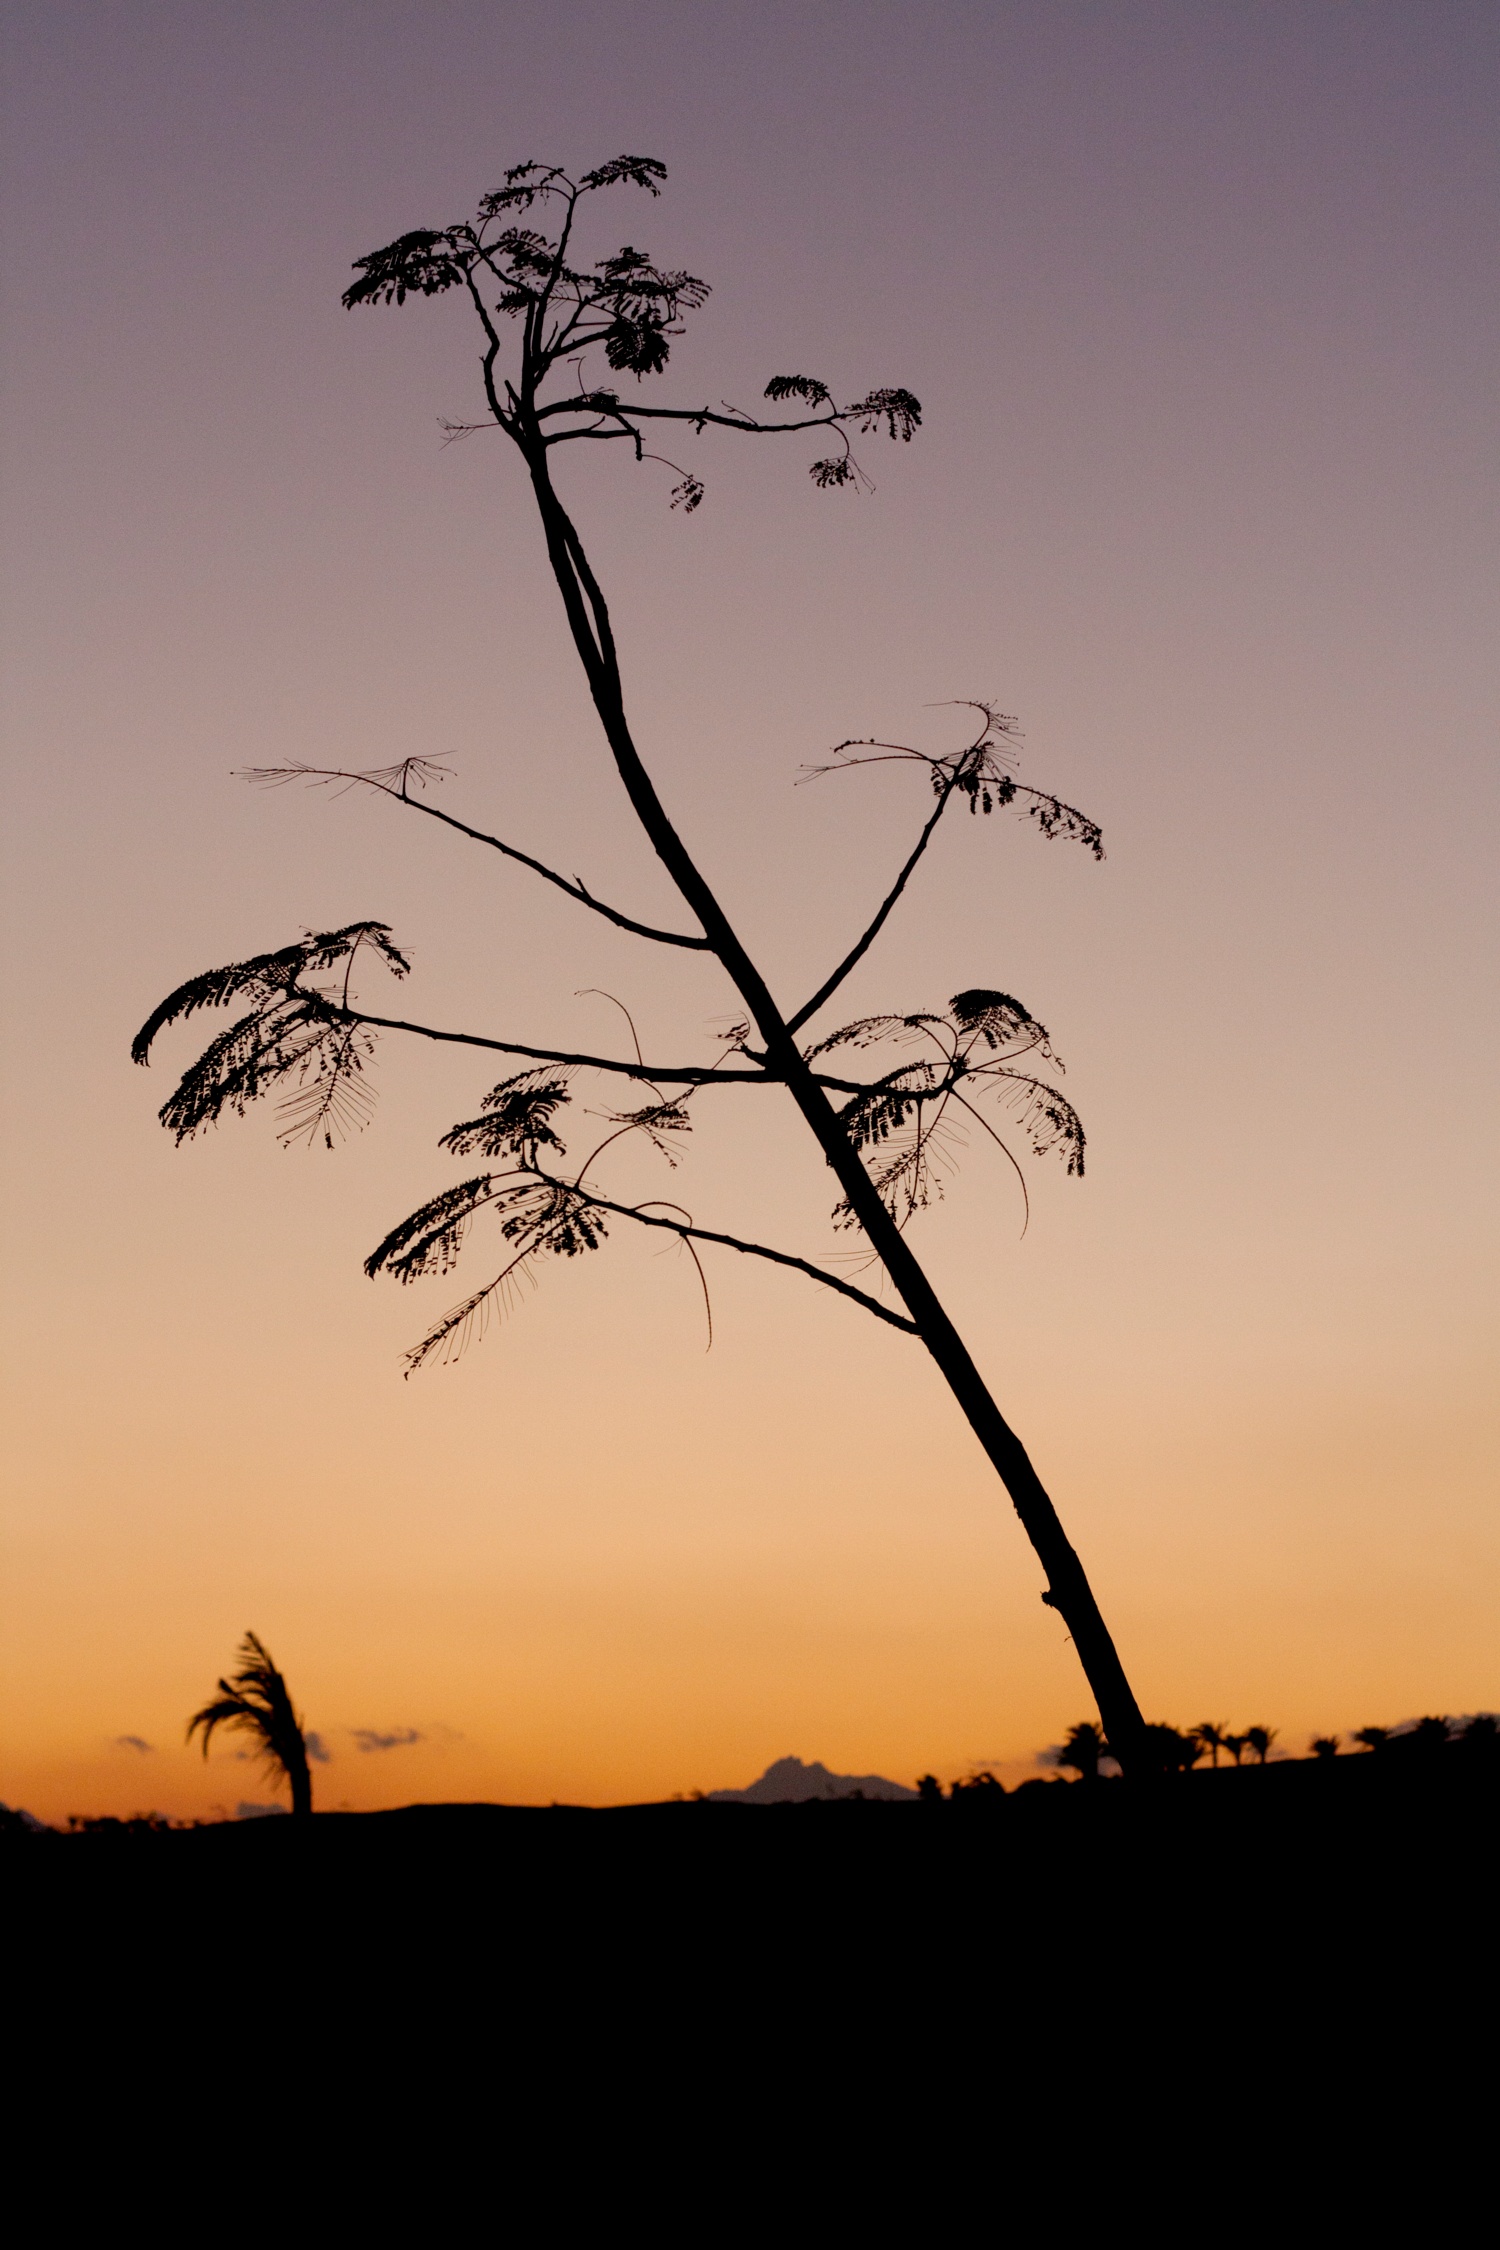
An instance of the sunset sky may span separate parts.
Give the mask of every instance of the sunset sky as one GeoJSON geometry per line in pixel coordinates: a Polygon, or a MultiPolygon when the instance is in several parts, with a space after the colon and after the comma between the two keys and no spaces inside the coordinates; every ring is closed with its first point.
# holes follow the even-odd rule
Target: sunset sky
{"type": "MultiPolygon", "coordinates": [[[[444,447],[437,422],[480,413],[476,331],[458,299],[346,314],[350,261],[408,228],[459,220],[523,158],[584,169],[626,149],[667,163],[666,192],[594,198],[587,256],[635,243],[714,288],[648,396],[753,405],[775,372],[915,391],[925,424],[911,446],[859,441],[873,493],[815,491],[812,442],[680,436],[664,448],[708,484],[692,517],[670,510],[671,470],[578,446],[559,477],[613,601],[638,741],[684,834],[788,1007],[817,985],[868,916],[930,804],[921,775],[890,767],[794,786],[844,736],[957,746],[956,697],[988,697],[1024,728],[1021,771],[1103,822],[1104,864],[1013,819],[951,820],[897,919],[825,1020],[939,1005],[974,984],[1013,991],[1051,1028],[1090,1137],[1087,1177],[1029,1158],[1030,1225],[1004,1161],[975,1145],[912,1238],[1079,1547],[1148,1718],[1314,1732],[1500,1705],[1495,1518],[1495,106],[1500,16],[1467,0],[932,0],[591,0],[551,11],[506,0],[124,1],[6,5],[6,1415],[3,1799],[47,1818],[150,1806],[184,1817],[271,1794],[253,1767],[183,1747],[184,1724],[253,1626],[332,1755],[314,1776],[322,1806],[456,1799],[609,1803],[745,1783],[786,1753],[853,1772],[1022,1775],[1093,1703],[1016,1516],[922,1348],[802,1278],[712,1254],[713,1350],[691,1266],[646,1238],[552,1265],[535,1296],[458,1363],[402,1379],[402,1351],[498,1262],[491,1220],[445,1280],[371,1284],[360,1262],[397,1218],[470,1169],[435,1145],[501,1073],[479,1058],[386,1041],[374,1123],[333,1153],[280,1149],[268,1109],[175,1151],[154,1114],[218,1018],[167,1034],[148,1073],[128,1060],[136,1026],[187,975],[363,916],[386,920],[415,963],[401,1012],[498,1037],[627,1053],[617,994],[662,1059],[711,1060],[736,996],[701,959],[642,946],[453,835],[364,797],[248,788],[235,770],[291,762],[374,768],[420,753],[454,769],[439,801],[649,919],[682,917],[631,818],[583,692],[517,461],[498,434],[444,447]]],[[[808,1258],[836,1253],[830,1176],[779,1094],[723,1092],[674,1175],[631,1157],[616,1179],[808,1258]]]]}

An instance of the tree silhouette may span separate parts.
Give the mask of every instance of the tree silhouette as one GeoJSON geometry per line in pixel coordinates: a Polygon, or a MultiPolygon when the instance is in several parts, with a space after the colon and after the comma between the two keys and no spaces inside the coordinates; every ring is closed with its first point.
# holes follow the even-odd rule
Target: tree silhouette
{"type": "Polygon", "coordinates": [[[1426,1755],[1445,1748],[1450,1738],[1448,1720],[1444,1717],[1428,1715],[1422,1718],[1411,1727],[1390,1737],[1390,1747],[1406,1754],[1426,1755]]]}
{"type": "Polygon", "coordinates": [[[1333,1735],[1313,1739],[1311,1743],[1312,1756],[1319,1761],[1331,1760],[1337,1756],[1340,1748],[1340,1736],[1333,1735]]]}
{"type": "Polygon", "coordinates": [[[1165,1723],[1157,1723],[1146,1728],[1147,1753],[1152,1769],[1158,1773],[1185,1773],[1191,1770],[1205,1752],[1196,1732],[1184,1732],[1165,1723]]]}
{"type": "Polygon", "coordinates": [[[1257,1725],[1247,1729],[1246,1740],[1250,1748],[1255,1752],[1258,1762],[1263,1766],[1266,1762],[1269,1749],[1279,1730],[1257,1725]]]}
{"type": "Polygon", "coordinates": [[[985,1769],[964,1778],[954,1779],[949,1792],[950,1801],[964,1804],[972,1807],[988,1805],[995,1806],[1005,1799],[1006,1793],[1003,1785],[992,1771],[985,1769]]]}
{"type": "Polygon", "coordinates": [[[1100,1761],[1111,1753],[1099,1727],[1087,1721],[1072,1726],[1055,1759],[1061,1769],[1076,1771],[1083,1780],[1098,1780],[1100,1761]]]}
{"type": "Polygon", "coordinates": [[[693,927],[665,929],[642,922],[522,850],[439,809],[427,796],[445,770],[419,758],[360,773],[300,766],[263,769],[258,779],[356,785],[490,849],[642,941],[711,955],[725,973],[740,1011],[715,1060],[666,1064],[534,1045],[392,1017],[356,996],[355,970],[377,965],[402,978],[409,966],[383,921],[356,921],[189,980],[157,1007],[134,1044],[143,1063],[162,1028],[209,1006],[241,1011],[188,1071],[160,1115],[179,1140],[266,1095],[281,1096],[283,1137],[329,1144],[368,1116],[367,1066],[377,1032],[392,1031],[510,1058],[512,1070],[440,1144],[484,1167],[441,1191],[393,1228],[366,1263],[404,1283],[450,1270],[477,1215],[494,1213],[503,1247],[497,1270],[434,1324],[409,1355],[409,1371],[462,1350],[550,1258],[595,1252],[620,1224],[664,1232],[698,1258],[705,1245],[730,1249],[806,1275],[928,1349],[1009,1493],[1046,1574],[1044,1599],[1066,1622],[1116,1754],[1127,1766],[1142,1747],[1141,1714],[1082,1567],[1021,1441],[1005,1420],[907,1240],[907,1226],[940,1193],[959,1127],[978,1130],[1021,1172],[1003,1129],[1081,1175],[1086,1141],[1076,1111],[1036,1063],[1060,1067],[1045,1027],[1007,991],[967,986],[943,1008],[874,1015],[805,1036],[883,930],[946,813],[1007,811],[1102,858],[1098,824],[1056,796],[1016,780],[1017,722],[982,700],[965,704],[973,722],[959,746],[938,756],[883,741],[840,743],[820,774],[879,764],[920,775],[929,805],[911,848],[862,932],[798,1007],[784,1013],[662,803],[631,731],[608,600],[552,479],[558,447],[620,445],[636,462],[661,461],[678,478],[669,500],[686,517],[704,501],[702,478],[646,448],[662,431],[782,440],[809,432],[829,447],[808,468],[820,490],[866,485],[850,432],[908,442],[922,420],[919,401],[903,388],[874,387],[841,406],[828,384],[804,374],[776,374],[763,388],[780,419],[730,406],[650,404],[638,385],[660,371],[709,285],[630,246],[584,264],[574,242],[581,202],[622,183],[656,195],[666,170],[656,159],[623,155],[574,180],[555,165],[518,164],[468,221],[412,231],[357,260],[346,306],[394,305],[455,290],[466,296],[485,339],[481,365],[487,422],[447,426],[449,437],[496,429],[517,448],[539,516],[551,570],[615,771],[644,836],[673,880],[693,927]],[[777,1088],[792,1101],[839,1185],[834,1217],[892,1284],[903,1311],[809,1259],[698,1224],[678,1202],[612,1195],[601,1160],[626,1139],[649,1143],[667,1163],[698,1114],[726,1088],[777,1088]],[[581,1162],[567,1154],[560,1124],[583,1083],[604,1081],[623,1097],[581,1162]],[[601,354],[607,379],[585,377],[585,362],[601,354]]]}
{"type": "Polygon", "coordinates": [[[1212,1766],[1216,1769],[1219,1750],[1228,1746],[1230,1738],[1226,1735],[1223,1723],[1203,1722],[1191,1730],[1200,1747],[1210,1754],[1212,1766]]]}
{"type": "Polygon", "coordinates": [[[1244,1751],[1248,1743],[1248,1737],[1243,1734],[1225,1732],[1222,1738],[1223,1745],[1231,1754],[1236,1768],[1240,1767],[1244,1751]]]}
{"type": "Polygon", "coordinates": [[[285,1680],[255,1633],[247,1631],[239,1651],[241,1666],[228,1680],[219,1679],[219,1699],[205,1704],[191,1719],[185,1739],[190,1743],[201,1728],[203,1756],[207,1759],[211,1738],[219,1726],[254,1736],[258,1753],[269,1773],[283,1775],[291,1787],[293,1815],[312,1814],[311,1782],[304,1725],[294,1710],[285,1680]]]}
{"type": "Polygon", "coordinates": [[[1369,1726],[1356,1731],[1350,1738],[1368,1751],[1376,1751],[1385,1748],[1390,1739],[1389,1729],[1379,1726],[1369,1726]]]}

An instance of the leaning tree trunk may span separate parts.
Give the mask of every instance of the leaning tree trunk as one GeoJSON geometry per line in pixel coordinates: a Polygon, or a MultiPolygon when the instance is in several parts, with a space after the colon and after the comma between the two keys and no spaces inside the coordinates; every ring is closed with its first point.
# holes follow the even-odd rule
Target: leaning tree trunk
{"type": "Polygon", "coordinates": [[[310,1817],[312,1813],[312,1793],[310,1769],[304,1749],[298,1757],[293,1757],[288,1761],[287,1771],[292,1793],[292,1815],[310,1817]]]}
{"type": "Polygon", "coordinates": [[[1142,1716],[1082,1565],[1019,1438],[1005,1421],[957,1331],[887,1209],[757,970],[665,812],[630,734],[608,609],[576,532],[551,483],[544,444],[538,431],[531,445],[523,442],[555,577],[595,705],[626,792],[647,836],[748,1008],[764,1042],[767,1072],[784,1083],[815,1136],[853,1211],[1012,1501],[1048,1577],[1042,1600],[1058,1611],[1068,1627],[1097,1703],[1111,1752],[1126,1769],[1147,1770],[1142,1716]]]}

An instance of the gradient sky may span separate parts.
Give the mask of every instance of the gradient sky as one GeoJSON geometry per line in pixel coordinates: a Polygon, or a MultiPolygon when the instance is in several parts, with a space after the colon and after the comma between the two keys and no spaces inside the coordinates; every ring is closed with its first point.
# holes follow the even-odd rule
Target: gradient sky
{"type": "MultiPolygon", "coordinates": [[[[386,919],[413,953],[412,1014],[542,1044],[616,1044],[618,993],[657,1055],[707,1056],[734,997],[700,962],[639,946],[439,830],[360,799],[246,789],[236,767],[443,758],[447,803],[647,916],[671,911],[591,722],[516,466],[488,436],[443,449],[435,418],[477,412],[476,341],[457,301],[350,316],[337,303],[352,258],[411,226],[459,219],[520,158],[585,167],[625,148],[668,163],[667,194],[595,199],[596,256],[628,239],[715,284],[659,394],[751,402],[774,371],[913,389],[927,421],[911,448],[864,441],[873,495],[814,492],[796,448],[679,439],[709,496],[691,520],[668,510],[669,472],[589,452],[563,479],[615,604],[638,736],[671,808],[783,999],[799,1000],[858,929],[924,810],[922,779],[887,769],[794,789],[799,767],[857,733],[954,743],[943,698],[988,695],[1025,726],[1023,771],[1104,822],[1105,865],[1010,820],[953,820],[897,923],[847,987],[849,1016],[1001,985],[1051,1026],[1091,1138],[1088,1178],[1032,1163],[1030,1231],[1003,1167],[975,1150],[916,1244],[1060,1506],[1150,1717],[1276,1724],[1283,1737],[1498,1703],[1494,1506],[1494,113],[1500,21],[1489,5],[741,2],[79,5],[7,6],[7,1225],[6,1798],[44,1815],[264,1799],[253,1768],[183,1750],[183,1723],[253,1625],[331,1750],[318,1801],[630,1799],[745,1782],[783,1753],[901,1779],[993,1762],[1012,1776],[1092,1706],[1014,1514],[921,1349],[801,1280],[714,1259],[714,1351],[690,1269],[642,1239],[554,1268],[533,1301],[458,1365],[401,1381],[401,1353],[486,1265],[402,1292],[359,1266],[393,1221],[460,1173],[434,1143],[491,1082],[482,1065],[386,1043],[376,1123],[334,1155],[280,1151],[264,1114],[175,1152],[155,1121],[192,1030],[133,1070],[130,1034],[187,974],[362,915],[386,919]],[[422,1739],[364,1751],[357,1729],[422,1739]]],[[[823,1254],[828,1175],[774,1095],[729,1097],[675,1181],[698,1219],[823,1254]]]]}

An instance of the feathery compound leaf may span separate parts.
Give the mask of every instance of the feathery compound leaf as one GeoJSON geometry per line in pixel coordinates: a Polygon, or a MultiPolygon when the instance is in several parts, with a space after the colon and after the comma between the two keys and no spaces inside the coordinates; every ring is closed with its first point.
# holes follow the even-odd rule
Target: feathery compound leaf
{"type": "Polygon", "coordinates": [[[800,397],[814,407],[831,401],[831,394],[827,386],[817,380],[800,375],[774,376],[765,388],[764,397],[779,402],[789,397],[800,397]]]}
{"type": "Polygon", "coordinates": [[[416,229],[379,250],[353,261],[358,278],[343,294],[342,302],[347,310],[366,303],[403,304],[408,293],[431,296],[463,283],[472,260],[472,250],[464,238],[467,230],[451,229],[441,230],[416,229]]]}
{"type": "Polygon", "coordinates": [[[362,1079],[366,1064],[374,1058],[375,1036],[362,1026],[328,1021],[300,1053],[295,1070],[296,1088],[280,1103],[278,1136],[284,1146],[303,1138],[310,1147],[319,1137],[331,1151],[336,1137],[342,1139],[367,1125],[375,1108],[375,1093],[362,1079]]]}
{"type": "Polygon", "coordinates": [[[654,196],[659,196],[660,190],[656,183],[668,177],[666,167],[661,161],[645,157],[622,155],[583,175],[579,183],[581,189],[588,191],[604,188],[622,181],[642,187],[654,196]]]}
{"type": "Polygon", "coordinates": [[[664,370],[670,355],[669,330],[661,315],[651,312],[635,318],[621,316],[614,321],[603,339],[608,364],[617,371],[633,372],[638,378],[664,370]]]}
{"type": "Polygon", "coordinates": [[[846,415],[860,418],[862,430],[868,433],[878,429],[882,420],[886,423],[890,437],[908,442],[921,422],[922,409],[918,400],[909,392],[900,388],[875,389],[845,410],[846,415]]]}
{"type": "Polygon", "coordinates": [[[1010,1043],[1028,1030],[1045,1040],[1046,1034],[1021,1003],[1003,992],[974,988],[955,995],[949,1004],[953,1018],[963,1030],[980,1035],[991,1050],[1010,1043]]]}
{"type": "Polygon", "coordinates": [[[562,176],[557,167],[544,167],[534,161],[510,168],[505,175],[506,186],[483,196],[479,206],[479,218],[485,220],[493,217],[503,210],[513,208],[526,208],[539,197],[555,192],[556,183],[562,176]]]}
{"type": "Polygon", "coordinates": [[[461,1155],[513,1156],[518,1162],[534,1166],[541,1146],[564,1152],[564,1144],[552,1126],[553,1115],[570,1101],[569,1071],[530,1070],[500,1083],[483,1099],[484,1116],[457,1125],[441,1138],[439,1145],[461,1155]]]}
{"type": "Polygon", "coordinates": [[[366,1121],[373,1096],[359,1081],[374,1049],[370,1036],[345,1023],[326,995],[297,983],[304,971],[324,970],[353,957],[362,943],[369,943],[398,977],[408,973],[409,964],[389,940],[386,924],[360,923],[332,933],[311,933],[297,944],[190,980],[161,1004],[137,1036],[131,1051],[136,1062],[146,1064],[154,1037],[164,1025],[204,1008],[249,999],[253,1009],[213,1040],[189,1069],[159,1115],[179,1143],[228,1111],[240,1115],[274,1084],[293,1077],[298,1083],[288,1096],[284,1139],[322,1133],[326,1142],[366,1121]]]}
{"type": "Polygon", "coordinates": [[[931,1096],[939,1080],[933,1065],[926,1062],[904,1066],[852,1098],[838,1116],[854,1146],[862,1148],[887,1140],[892,1133],[905,1126],[916,1109],[931,1096]]]}
{"type": "Polygon", "coordinates": [[[405,1285],[426,1272],[446,1272],[454,1265],[468,1221],[494,1195],[492,1176],[487,1174],[445,1190],[393,1228],[365,1262],[364,1270],[371,1279],[386,1269],[405,1285]]]}
{"type": "Polygon", "coordinates": [[[159,1112],[160,1121],[179,1145],[228,1111],[243,1118],[250,1104],[306,1063],[327,1029],[327,1019],[315,1001],[289,1002],[278,1001],[233,1024],[218,1036],[184,1074],[177,1088],[159,1112]]]}
{"type": "MultiPolygon", "coordinates": [[[[600,1247],[608,1233],[602,1214],[590,1207],[586,1198],[563,1183],[543,1179],[520,1182],[492,1198],[506,1212],[501,1229],[516,1251],[495,1279],[444,1316],[406,1356],[408,1376],[436,1353],[444,1363],[461,1355],[471,1341],[482,1336],[491,1316],[515,1308],[522,1280],[535,1284],[535,1262],[544,1254],[571,1256],[600,1247]]],[[[405,1233],[412,1237],[412,1251],[386,1261],[403,1280],[442,1257],[450,1264],[463,1223],[483,1198],[472,1191],[490,1188],[490,1181],[468,1182],[466,1191],[450,1191],[451,1199],[439,1198],[394,1232],[366,1266],[372,1275],[388,1246],[405,1233]],[[428,1264],[403,1271],[403,1263],[424,1256],[428,1264]],[[457,1200],[467,1191],[472,1197],[466,1208],[457,1200]]]]}
{"type": "Polygon", "coordinates": [[[409,974],[410,964],[390,942],[388,925],[367,920],[330,933],[310,934],[297,943],[249,960],[206,972],[182,985],[157,1007],[132,1042],[132,1061],[145,1066],[154,1040],[162,1028],[205,1007],[225,1006],[234,999],[246,997],[265,1003],[285,995],[303,972],[327,968],[355,951],[361,943],[371,944],[398,978],[409,974]]]}
{"type": "Polygon", "coordinates": [[[607,1112],[613,1122],[644,1133],[653,1148],[676,1170],[678,1159],[664,1136],[692,1132],[692,1120],[679,1100],[658,1102],[630,1112],[607,1112]]]}
{"type": "Polygon", "coordinates": [[[809,474],[819,489],[834,488],[857,482],[857,473],[854,462],[847,456],[821,459],[810,465],[809,474]]]}
{"type": "Polygon", "coordinates": [[[1057,1148],[1066,1155],[1068,1177],[1083,1177],[1085,1169],[1086,1134],[1077,1112],[1057,1089],[1039,1080],[1006,1070],[990,1073],[990,1083],[1000,1089],[999,1100],[1019,1115],[1020,1124],[1031,1140],[1034,1153],[1042,1157],[1057,1148]]]}
{"type": "Polygon", "coordinates": [[[820,1042],[804,1050],[804,1059],[810,1061],[842,1045],[865,1047],[887,1039],[920,1034],[924,1026],[943,1024],[945,1018],[929,1011],[904,1015],[888,1014],[860,1019],[834,1032],[820,1042]]]}

